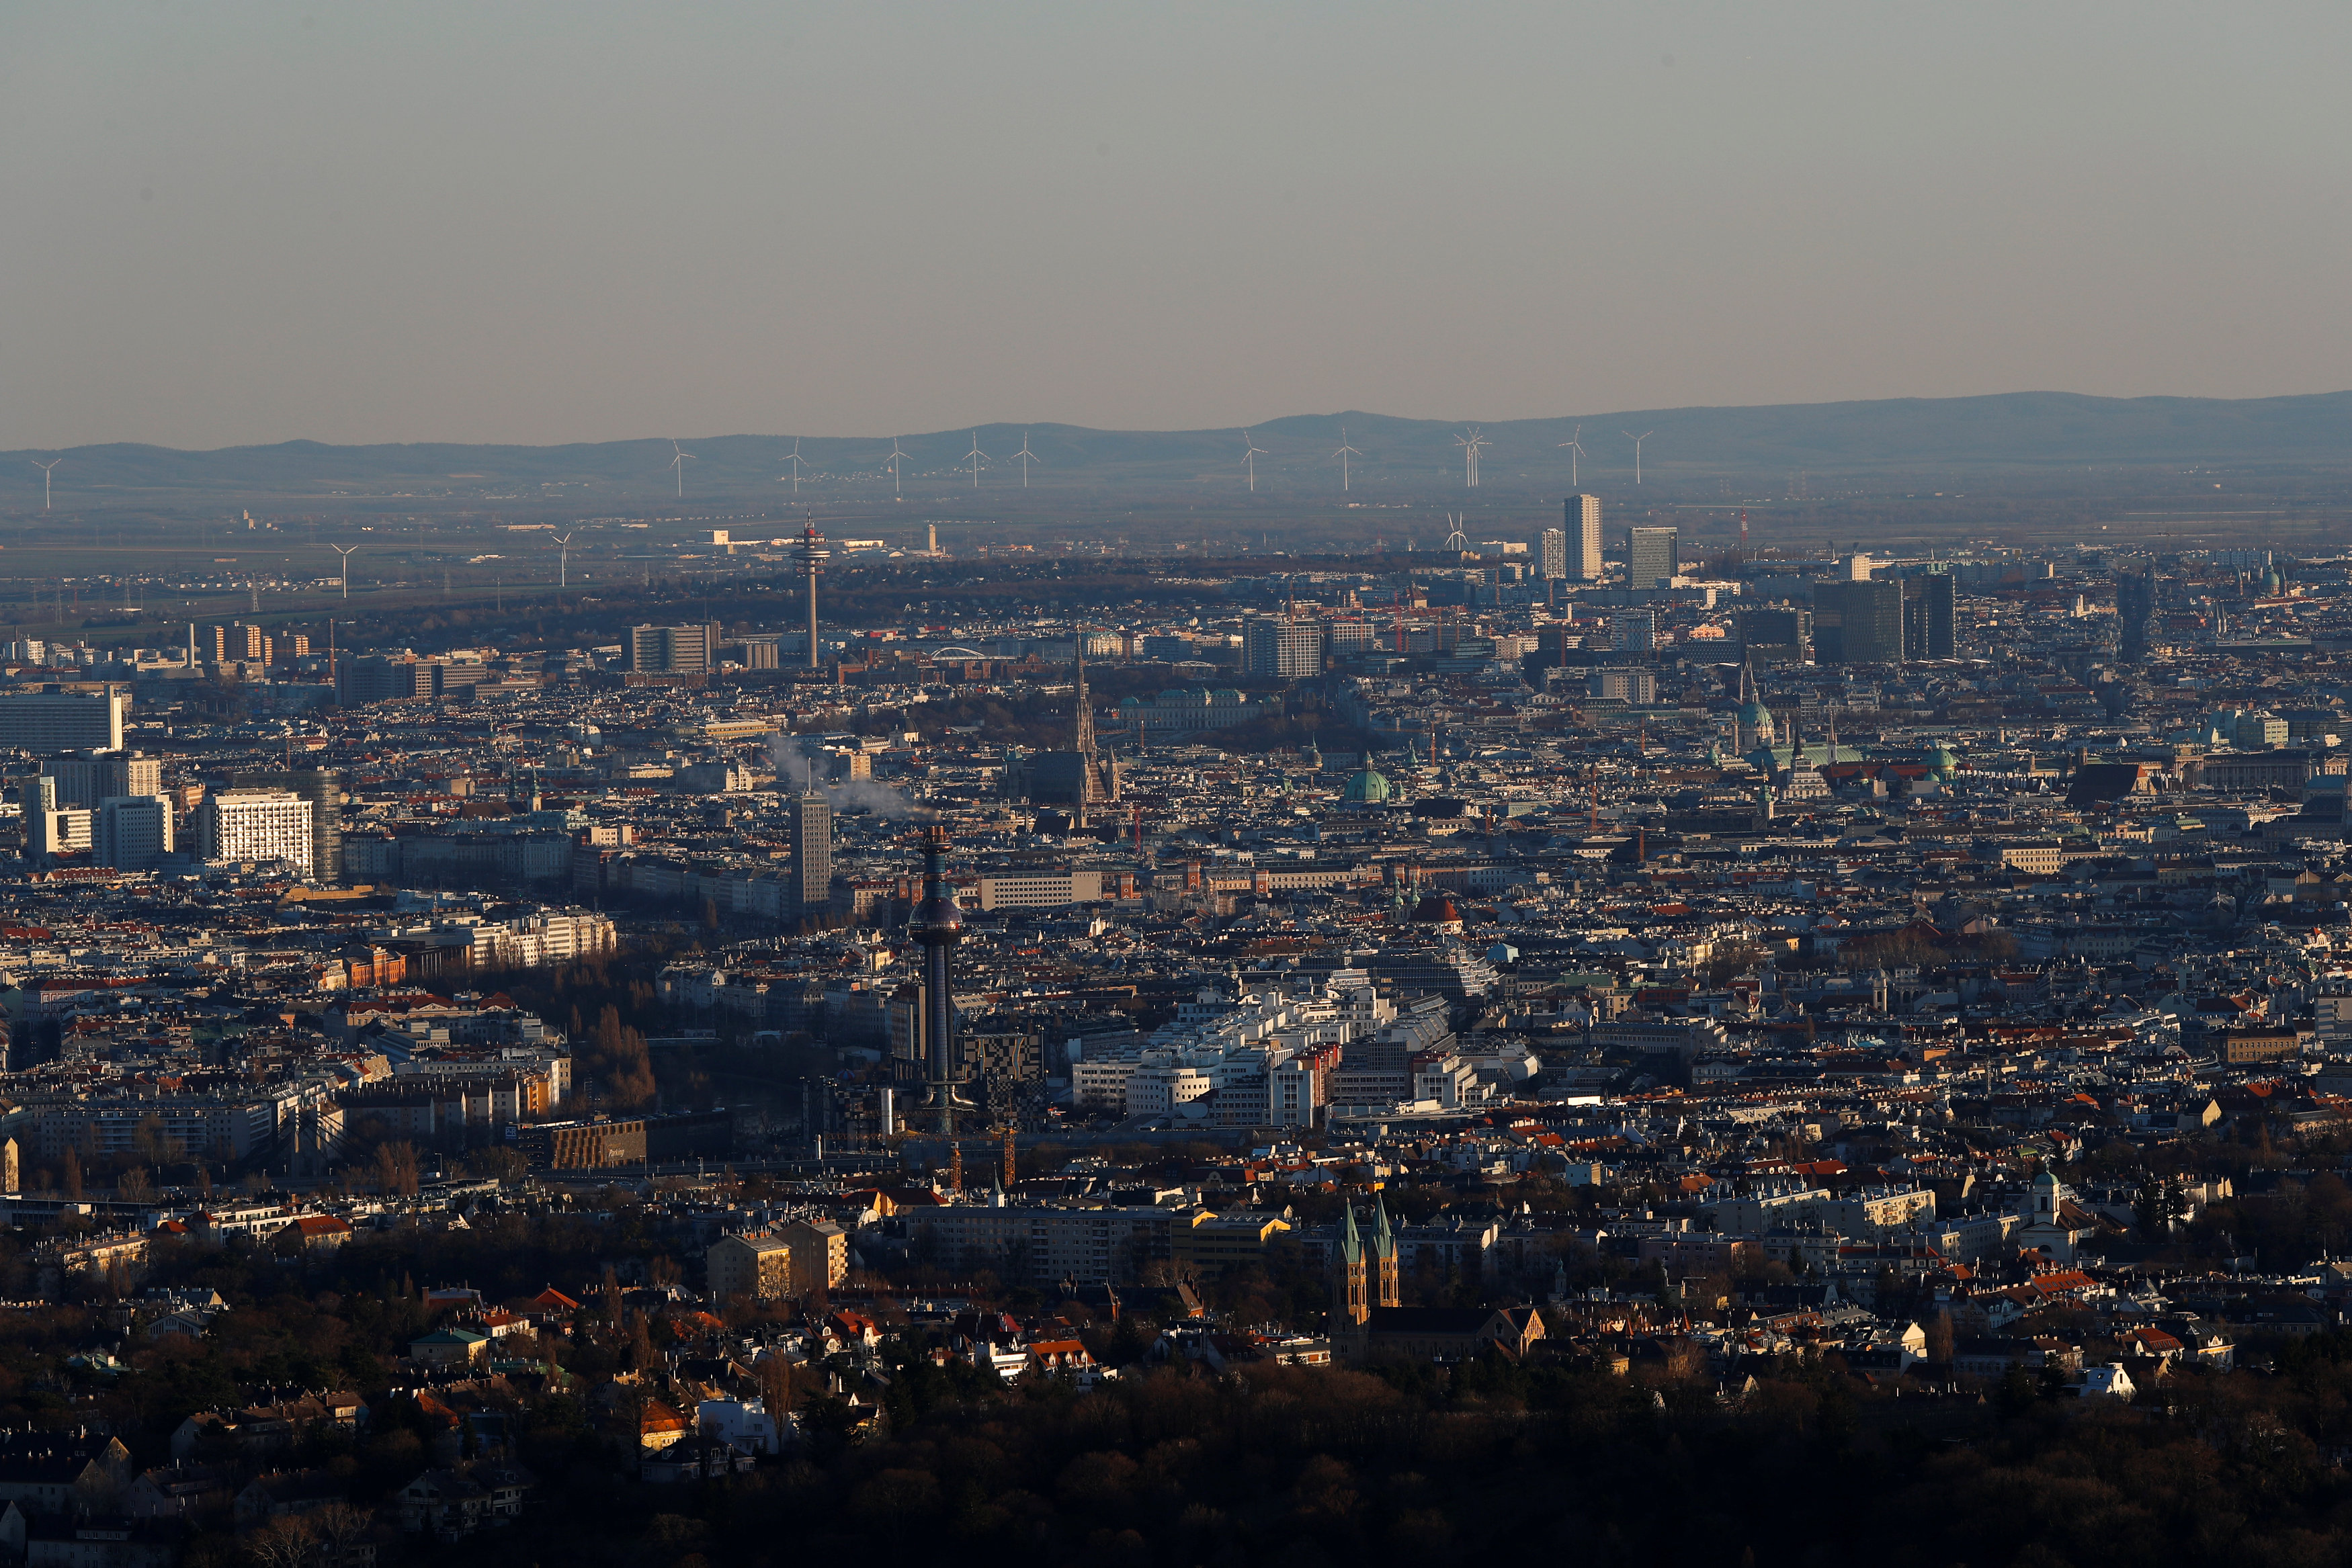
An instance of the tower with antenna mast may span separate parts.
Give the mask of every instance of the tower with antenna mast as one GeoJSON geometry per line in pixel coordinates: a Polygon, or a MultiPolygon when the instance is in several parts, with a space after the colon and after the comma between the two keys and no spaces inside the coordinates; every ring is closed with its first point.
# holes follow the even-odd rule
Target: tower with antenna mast
{"type": "Polygon", "coordinates": [[[814,527],[813,517],[804,517],[804,530],[793,548],[793,559],[805,581],[808,638],[807,666],[813,672],[820,667],[817,608],[817,580],[830,556],[830,546],[814,527]]]}
{"type": "Polygon", "coordinates": [[[950,838],[946,824],[935,821],[923,828],[924,896],[909,922],[910,931],[924,952],[921,1009],[924,1051],[929,1070],[928,1094],[920,1113],[932,1121],[940,1136],[953,1141],[959,1115],[978,1109],[955,1093],[950,977],[952,952],[963,934],[961,917],[947,879],[944,860],[950,838]]]}

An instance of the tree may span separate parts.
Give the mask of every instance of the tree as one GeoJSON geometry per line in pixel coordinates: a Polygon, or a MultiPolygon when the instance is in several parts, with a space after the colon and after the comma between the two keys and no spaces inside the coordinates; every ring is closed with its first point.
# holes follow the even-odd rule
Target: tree
{"type": "Polygon", "coordinates": [[[1949,1310],[1939,1309],[1926,1328],[1926,1353],[1928,1362],[1941,1365],[1949,1365],[1954,1358],[1956,1341],[1955,1326],[1949,1310]]]}
{"type": "Polygon", "coordinates": [[[117,1195],[123,1201],[137,1204],[144,1204],[153,1197],[154,1189],[145,1167],[134,1166],[123,1173],[117,1182],[117,1195]]]}
{"type": "Polygon", "coordinates": [[[63,1184],[68,1197],[78,1200],[84,1197],[84,1182],[81,1160],[77,1151],[69,1147],[66,1151],[63,1163],[63,1184]]]}
{"type": "Polygon", "coordinates": [[[308,1517],[297,1514],[276,1518],[247,1537],[243,1546],[247,1557],[260,1568],[305,1568],[319,1542],[308,1517]]]}

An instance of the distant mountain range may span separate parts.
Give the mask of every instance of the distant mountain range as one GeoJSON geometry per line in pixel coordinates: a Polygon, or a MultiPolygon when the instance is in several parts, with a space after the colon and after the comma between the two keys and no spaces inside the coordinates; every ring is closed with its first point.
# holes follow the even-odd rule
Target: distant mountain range
{"type": "MultiPolygon", "coordinates": [[[[1464,435],[1482,434],[1482,490],[1558,497],[1569,488],[1572,453],[1561,444],[1580,434],[1580,486],[1622,493],[1633,480],[1633,444],[1623,433],[1643,433],[1643,483],[1663,492],[1737,476],[1776,481],[1792,473],[1884,480],[2090,468],[2300,470],[2344,468],[2352,451],[2352,392],[2269,399],[2102,398],[2042,392],[1968,398],[1637,411],[1475,424],[1355,413],[1282,418],[1252,427],[1257,500],[1270,505],[1339,497],[1342,431],[1353,499],[1432,499],[1464,488],[1464,435]]],[[[260,503],[332,510],[341,501],[377,507],[398,499],[590,512],[604,507],[641,511],[677,498],[672,443],[666,439],[541,446],[434,444],[333,446],[305,441],[197,452],[128,444],[0,454],[0,507],[38,507],[41,475],[29,459],[64,456],[56,472],[58,510],[260,503]]],[[[1009,507],[1022,484],[1024,443],[1034,499],[1091,496],[1244,503],[1250,498],[1243,430],[1113,431],[1063,424],[998,425],[898,436],[899,483],[909,500],[1009,507]],[[975,496],[968,454],[975,444],[985,455],[975,496]]],[[[800,439],[800,490],[791,485],[795,441],[784,436],[735,435],[684,440],[685,505],[879,499],[891,495],[893,437],[800,439]]]]}

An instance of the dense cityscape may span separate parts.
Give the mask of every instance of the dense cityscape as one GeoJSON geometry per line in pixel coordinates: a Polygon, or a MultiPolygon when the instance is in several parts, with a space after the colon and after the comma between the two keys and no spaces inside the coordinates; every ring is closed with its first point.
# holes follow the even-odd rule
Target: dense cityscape
{"type": "MultiPolygon", "coordinates": [[[[1735,1491],[1811,1453],[1864,1540],[1910,1455],[2008,1449],[1935,1474],[1950,1497],[2072,1473],[2085,1442],[2137,1443],[2155,1467],[2216,1421],[2311,1446],[2262,1528],[2326,1532],[2341,1416],[2276,1407],[2279,1379],[2344,1357],[2352,1069],[2342,652],[2352,647],[2352,562],[2257,549],[1974,546],[1808,556],[1637,521],[1581,493],[1517,538],[1415,539],[1409,553],[1020,560],[799,530],[698,585],[652,571],[562,636],[333,645],[349,583],[312,588],[320,608],[11,643],[0,722],[20,843],[7,872],[5,1338],[19,1427],[5,1440],[0,1531],[29,1564],[362,1563],[428,1549],[751,1554],[777,1526],[888,1555],[941,1531],[989,1560],[1245,1561],[1334,1550],[1438,1559],[1567,1539],[1506,1477],[1570,1462],[1574,1531],[1640,1553],[1784,1555],[1728,1500],[1676,1512],[1658,1470],[1686,1445],[1747,1454],[1735,1491]]],[[[2010,1552],[2069,1525],[2008,1505],[1939,1526],[1950,1553],[2010,1552]]],[[[2126,1489],[2110,1534],[2175,1528],[2126,1489]]],[[[735,555],[708,530],[672,563],[735,555]]]]}
{"type": "Polygon", "coordinates": [[[2352,206],[2340,200],[2352,7],[2318,5],[1347,5],[213,4],[0,5],[0,1568],[2347,1568],[2352,1551],[2352,206]]]}

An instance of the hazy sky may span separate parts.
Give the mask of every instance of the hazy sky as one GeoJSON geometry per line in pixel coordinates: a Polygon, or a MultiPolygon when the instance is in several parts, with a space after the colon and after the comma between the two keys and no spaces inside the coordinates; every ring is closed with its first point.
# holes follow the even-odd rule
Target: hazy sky
{"type": "Polygon", "coordinates": [[[1216,426],[1348,408],[1450,419],[2032,389],[2247,396],[2352,387],[2352,8],[2340,4],[1381,5],[765,5],[102,4],[0,5],[0,449],[129,439],[197,447],[288,439],[545,442],[741,432],[868,435],[1008,420],[1145,428],[1216,426]]]}

